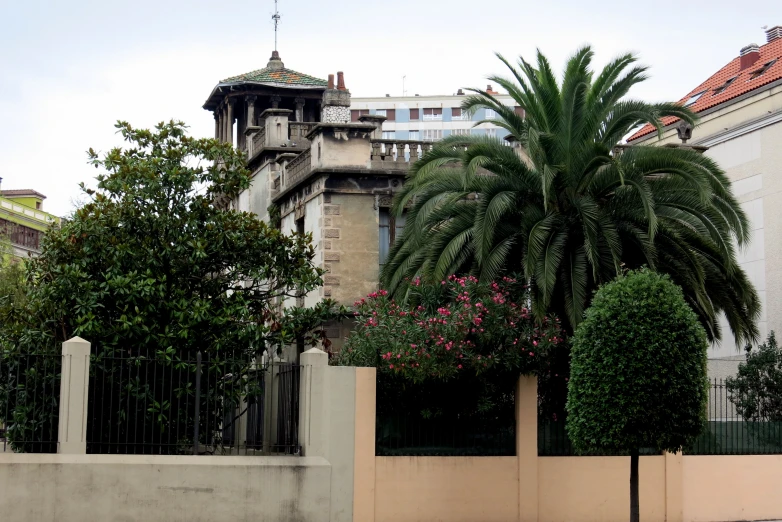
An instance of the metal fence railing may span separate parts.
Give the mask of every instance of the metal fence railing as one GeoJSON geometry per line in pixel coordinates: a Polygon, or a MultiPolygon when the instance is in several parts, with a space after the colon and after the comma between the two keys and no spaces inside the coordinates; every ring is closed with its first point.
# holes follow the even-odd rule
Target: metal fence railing
{"type": "Polygon", "coordinates": [[[515,421],[512,417],[504,419],[491,419],[461,418],[454,416],[425,419],[419,415],[404,413],[378,415],[376,427],[376,456],[515,456],[515,421]]]}
{"type": "Polygon", "coordinates": [[[702,434],[684,453],[692,455],[727,455],[750,454],[782,454],[782,422],[746,420],[742,418],[735,403],[738,398],[728,389],[726,381],[716,379],[710,382],[707,412],[707,424],[702,434]]]}
{"type": "Polygon", "coordinates": [[[268,363],[262,358],[244,352],[211,354],[177,353],[131,354],[114,352],[107,355],[92,356],[87,428],[87,453],[151,454],[209,454],[232,455],[297,454],[299,450],[298,437],[298,366],[284,363],[268,363]]]}
{"type": "Polygon", "coordinates": [[[58,428],[61,368],[63,356],[58,354],[28,353],[0,356],[0,452],[56,453],[58,442],[57,432],[58,428]]]}
{"type": "MultiPolygon", "coordinates": [[[[549,419],[539,418],[538,423],[538,456],[629,456],[630,452],[616,451],[610,451],[599,449],[578,453],[574,449],[566,428],[566,421],[562,420],[553,421],[549,419]]],[[[660,453],[650,449],[640,449],[640,455],[654,455],[660,453]]]]}

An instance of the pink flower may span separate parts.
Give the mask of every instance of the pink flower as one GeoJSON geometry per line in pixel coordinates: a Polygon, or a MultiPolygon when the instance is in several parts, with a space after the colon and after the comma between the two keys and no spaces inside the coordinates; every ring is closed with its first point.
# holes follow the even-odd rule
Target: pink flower
{"type": "Polygon", "coordinates": [[[538,345],[537,341],[533,341],[533,345],[536,346],[538,345]]]}
{"type": "Polygon", "coordinates": [[[530,356],[534,356],[534,353],[533,352],[529,352],[529,354],[530,356]]]}
{"type": "Polygon", "coordinates": [[[462,369],[462,365],[460,363],[457,367],[458,369],[462,369]]]}
{"type": "Polygon", "coordinates": [[[400,359],[401,358],[401,354],[397,354],[397,358],[400,359]]]}
{"type": "Polygon", "coordinates": [[[392,364],[390,364],[389,367],[389,369],[394,369],[394,365],[392,364]]]}

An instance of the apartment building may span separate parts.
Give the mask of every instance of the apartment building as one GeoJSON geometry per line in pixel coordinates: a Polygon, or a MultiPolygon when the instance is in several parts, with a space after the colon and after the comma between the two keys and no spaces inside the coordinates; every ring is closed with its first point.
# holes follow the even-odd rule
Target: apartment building
{"type": "MultiPolygon", "coordinates": [[[[387,117],[382,125],[383,139],[419,141],[436,141],[451,135],[481,135],[504,138],[509,132],[490,123],[485,123],[475,126],[477,122],[495,117],[494,111],[489,109],[480,109],[471,116],[462,111],[461,105],[467,94],[461,88],[455,95],[391,97],[387,95],[383,97],[352,98],[350,107],[351,113],[351,121],[358,122],[360,117],[367,115],[379,115],[387,117]]],[[[505,105],[515,108],[515,102],[509,95],[496,92],[489,84],[486,91],[495,95],[505,105]]],[[[515,109],[521,113],[521,108],[515,109]]]]}
{"type": "Polygon", "coordinates": [[[19,189],[15,190],[0,190],[0,237],[10,243],[10,254],[15,258],[24,258],[39,255],[41,237],[48,228],[59,223],[60,218],[43,211],[43,202],[46,196],[32,189],[19,189]]]}

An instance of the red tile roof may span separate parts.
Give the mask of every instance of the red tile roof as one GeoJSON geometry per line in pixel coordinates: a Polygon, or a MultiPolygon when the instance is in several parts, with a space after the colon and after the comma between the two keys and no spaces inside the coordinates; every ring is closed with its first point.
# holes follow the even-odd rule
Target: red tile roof
{"type": "MultiPolygon", "coordinates": [[[[752,65],[740,71],[740,56],[735,58],[707,80],[698,86],[681,99],[680,103],[684,104],[694,95],[707,91],[694,103],[688,107],[697,113],[716,106],[775,81],[782,79],[782,39],[776,39],[760,47],[760,58],[752,65]],[[777,61],[759,77],[751,78],[754,73],[773,60],[777,61]],[[735,78],[721,93],[714,92],[735,76],[735,78]]],[[[655,132],[656,128],[647,124],[631,136],[628,141],[635,140],[655,132]]],[[[661,120],[667,126],[679,120],[675,117],[666,117],[661,120]]]]}
{"type": "Polygon", "coordinates": [[[9,190],[0,190],[0,195],[7,197],[37,197],[42,199],[46,199],[46,196],[34,190],[30,189],[13,189],[9,190]]]}

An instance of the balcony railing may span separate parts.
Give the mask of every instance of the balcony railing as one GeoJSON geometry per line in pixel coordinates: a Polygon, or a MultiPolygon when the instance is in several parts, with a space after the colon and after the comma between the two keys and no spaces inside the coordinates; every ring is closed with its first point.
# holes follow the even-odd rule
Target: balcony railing
{"type": "Polygon", "coordinates": [[[266,141],[266,130],[265,125],[262,125],[257,132],[253,135],[252,140],[252,151],[253,155],[265,147],[266,141]]]}
{"type": "Polygon", "coordinates": [[[285,172],[284,186],[287,187],[293,186],[306,177],[311,170],[311,154],[310,149],[306,149],[286,165],[285,172]]]}
{"type": "Polygon", "coordinates": [[[289,139],[294,147],[299,148],[303,148],[309,145],[310,141],[306,139],[306,137],[318,123],[316,122],[289,122],[289,139]]]}
{"type": "Polygon", "coordinates": [[[413,163],[423,156],[423,154],[432,148],[434,144],[420,141],[400,140],[371,140],[371,160],[374,162],[392,163],[396,164],[413,163]]]}

